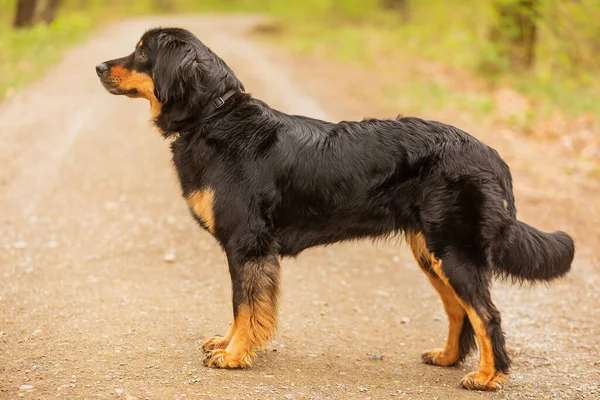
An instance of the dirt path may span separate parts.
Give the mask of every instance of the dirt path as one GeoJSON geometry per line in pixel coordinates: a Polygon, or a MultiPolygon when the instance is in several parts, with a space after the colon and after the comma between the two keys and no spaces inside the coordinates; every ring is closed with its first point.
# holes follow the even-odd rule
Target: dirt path
{"type": "MultiPolygon", "coordinates": [[[[225,331],[230,318],[229,279],[223,254],[210,236],[196,227],[179,195],[166,144],[148,124],[147,103],[107,95],[97,81],[93,67],[98,62],[128,52],[145,28],[156,25],[177,25],[191,29],[231,65],[254,95],[285,111],[323,118],[339,116],[339,110],[323,108],[315,98],[327,99],[329,95],[310,88],[311,73],[250,41],[245,31],[255,20],[250,17],[171,18],[133,20],[109,27],[86,44],[73,50],[43,79],[20,92],[0,106],[0,315],[0,398],[97,398],[158,399],[211,398],[291,399],[400,398],[414,399],[543,398],[597,398],[600,394],[599,336],[600,274],[584,248],[571,276],[550,288],[518,289],[499,284],[496,296],[515,363],[511,382],[500,393],[471,393],[456,388],[462,375],[476,366],[474,358],[460,368],[442,369],[419,364],[419,354],[443,342],[447,325],[439,300],[403,247],[396,243],[346,244],[307,251],[295,261],[284,261],[283,292],[279,334],[260,356],[254,367],[245,371],[220,371],[201,367],[198,340],[225,331]],[[306,93],[296,77],[307,79],[306,93]],[[172,263],[164,260],[167,254],[176,257],[172,263]]],[[[525,170],[519,174],[535,184],[535,177],[525,170]]]]}

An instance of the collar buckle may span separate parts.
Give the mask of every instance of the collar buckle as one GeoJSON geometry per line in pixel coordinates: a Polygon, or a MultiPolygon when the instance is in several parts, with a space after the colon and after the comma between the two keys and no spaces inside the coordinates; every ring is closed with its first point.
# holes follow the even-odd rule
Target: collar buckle
{"type": "Polygon", "coordinates": [[[221,97],[217,97],[213,102],[214,107],[217,109],[224,105],[225,104],[225,100],[221,97]]]}

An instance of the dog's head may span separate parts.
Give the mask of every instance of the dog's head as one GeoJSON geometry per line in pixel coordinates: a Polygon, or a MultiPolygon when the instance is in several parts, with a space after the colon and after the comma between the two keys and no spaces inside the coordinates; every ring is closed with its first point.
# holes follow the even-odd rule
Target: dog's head
{"type": "Polygon", "coordinates": [[[146,32],[137,43],[133,52],[128,56],[104,62],[96,66],[96,71],[104,87],[112,94],[143,98],[150,100],[152,119],[165,135],[184,129],[186,124],[195,118],[201,118],[210,107],[211,102],[231,90],[243,91],[243,86],[228,66],[196,37],[191,33],[183,29],[173,28],[156,28],[146,32]]]}

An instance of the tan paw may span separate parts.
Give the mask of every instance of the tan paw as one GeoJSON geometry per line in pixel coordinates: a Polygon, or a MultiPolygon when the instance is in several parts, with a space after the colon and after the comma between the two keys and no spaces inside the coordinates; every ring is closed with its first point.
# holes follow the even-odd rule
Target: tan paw
{"type": "Polygon", "coordinates": [[[460,386],[463,388],[471,390],[475,390],[494,391],[502,388],[502,384],[506,381],[507,375],[501,373],[497,373],[490,378],[490,377],[481,373],[476,371],[469,373],[462,378],[460,386]]]}
{"type": "Polygon", "coordinates": [[[448,357],[443,351],[443,349],[435,349],[428,352],[422,354],[422,360],[425,364],[441,366],[447,367],[456,364],[457,360],[456,357],[448,357]]]}
{"type": "Polygon", "coordinates": [[[216,336],[209,339],[204,343],[202,347],[204,351],[207,351],[217,349],[224,349],[228,346],[229,342],[226,338],[218,336],[216,336]]]}
{"type": "Polygon", "coordinates": [[[216,349],[214,350],[206,351],[204,358],[204,365],[214,368],[224,368],[228,369],[239,368],[245,368],[251,366],[253,355],[249,353],[245,352],[237,354],[230,353],[223,349],[216,349]]]}

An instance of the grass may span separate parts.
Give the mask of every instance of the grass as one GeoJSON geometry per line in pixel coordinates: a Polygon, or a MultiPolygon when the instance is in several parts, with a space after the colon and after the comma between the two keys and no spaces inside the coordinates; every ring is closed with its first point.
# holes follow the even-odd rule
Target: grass
{"type": "MultiPolygon", "coordinates": [[[[474,76],[485,79],[491,87],[510,86],[530,99],[542,116],[550,115],[558,110],[569,116],[588,114],[600,115],[600,82],[596,77],[593,66],[587,71],[583,69],[574,72],[573,68],[561,70],[550,66],[548,61],[541,58],[539,65],[532,72],[516,73],[509,71],[489,76],[481,70],[482,59],[487,51],[486,33],[481,28],[490,17],[484,8],[478,12],[471,10],[478,23],[472,26],[465,23],[468,19],[461,15],[460,8],[454,12],[460,14],[450,18],[458,24],[449,26],[441,21],[431,21],[416,25],[400,26],[397,20],[381,18],[374,23],[342,24],[326,20],[296,21],[292,24],[285,24],[280,37],[274,39],[281,45],[305,53],[365,65],[374,64],[382,57],[394,58],[399,53],[460,69],[471,71],[474,76]]],[[[426,7],[418,10],[425,14],[430,13],[449,16],[449,10],[428,11],[426,7]]],[[[420,17],[416,12],[415,19],[420,17]]]]}
{"type": "Polygon", "coordinates": [[[0,29],[0,98],[28,82],[40,76],[47,68],[59,59],[63,51],[74,43],[83,40],[93,27],[92,19],[87,15],[81,13],[71,12],[59,16],[52,25],[39,24],[30,29],[14,30],[5,26],[0,29]]]}
{"type": "Polygon", "coordinates": [[[0,100],[8,96],[21,86],[38,78],[52,65],[59,60],[65,50],[89,37],[93,30],[105,21],[124,17],[172,11],[176,12],[187,9],[200,10],[209,8],[218,9],[221,2],[215,0],[202,2],[187,0],[166,1],[138,0],[131,2],[122,2],[118,0],[87,0],[85,9],[80,8],[78,0],[63,0],[56,19],[52,24],[39,23],[31,28],[12,29],[12,21],[16,6],[16,0],[0,0],[0,60],[0,100]]]}
{"type": "MultiPolygon", "coordinates": [[[[85,8],[81,7],[82,2],[77,0],[63,0],[56,19],[51,25],[40,23],[31,28],[12,29],[12,21],[16,7],[16,0],[0,0],[0,101],[25,84],[38,78],[53,64],[59,60],[65,50],[89,37],[90,33],[104,21],[145,14],[216,11],[221,12],[254,12],[261,11],[283,16],[288,8],[285,1],[279,0],[263,2],[256,0],[139,0],[128,2],[117,0],[87,0],[85,8]]],[[[319,4],[319,0],[310,0],[301,8],[314,10],[319,4]]]]}
{"type": "MultiPolygon", "coordinates": [[[[354,11],[349,18],[332,7],[326,12],[311,18],[299,17],[289,13],[279,16],[273,27],[262,30],[270,31],[269,39],[281,46],[316,57],[332,59],[369,68],[381,74],[396,74],[404,84],[388,84],[382,89],[384,98],[397,104],[399,109],[409,110],[417,105],[426,105],[429,109],[466,111],[476,117],[490,117],[522,133],[553,139],[569,136],[587,135],[586,143],[600,142],[597,138],[600,127],[600,81],[597,77],[600,61],[600,29],[594,21],[600,18],[600,0],[580,0],[577,7],[554,0],[546,1],[539,24],[536,66],[530,72],[514,72],[497,55],[488,38],[489,28],[494,19],[492,1],[460,0],[422,0],[413,4],[410,24],[404,24],[398,16],[369,7],[365,8],[361,18],[351,17],[361,14],[354,11]],[[441,81],[432,77],[427,70],[403,75],[402,70],[422,61],[441,66],[447,79],[441,81]],[[498,90],[508,88],[526,105],[514,113],[505,114],[504,98],[496,98],[498,90]],[[471,76],[458,82],[452,82],[453,74],[471,76]],[[485,68],[486,64],[494,64],[495,71],[485,68]],[[596,139],[590,136],[589,132],[596,132],[596,139]]],[[[594,157],[600,158],[599,149],[594,157]]]]}
{"type": "MultiPolygon", "coordinates": [[[[435,80],[425,70],[411,73],[402,85],[393,83],[382,89],[384,98],[394,101],[394,93],[408,93],[417,102],[431,108],[465,110],[477,116],[486,116],[503,111],[494,97],[495,89],[509,87],[526,99],[529,106],[520,116],[510,115],[505,118],[506,123],[524,131],[535,131],[541,121],[560,115],[562,119],[585,117],[591,122],[585,129],[600,129],[600,82],[597,78],[597,71],[600,67],[600,28],[593,22],[600,17],[600,0],[579,0],[576,5],[558,0],[545,1],[540,22],[536,68],[529,72],[515,73],[505,66],[488,40],[488,30],[494,18],[492,0],[422,0],[411,2],[410,24],[403,23],[400,17],[392,12],[382,12],[376,0],[143,0],[132,2],[87,0],[87,12],[77,11],[76,0],[63,0],[63,7],[57,20],[51,26],[39,25],[31,29],[15,31],[11,29],[7,18],[12,12],[0,15],[0,99],[6,93],[41,75],[49,65],[58,60],[64,49],[84,39],[101,21],[131,15],[166,12],[260,12],[275,16],[277,23],[265,28],[270,38],[283,47],[315,56],[373,68],[386,75],[399,73],[417,60],[447,67],[445,75],[468,72],[478,87],[474,90],[468,87],[470,79],[464,79],[459,83],[435,80]],[[495,66],[494,74],[484,67],[486,63],[495,66]]],[[[15,0],[0,0],[0,9],[14,9],[15,0]]]]}
{"type": "Polygon", "coordinates": [[[486,95],[472,92],[455,92],[453,89],[442,83],[434,82],[413,75],[413,78],[401,85],[387,84],[383,89],[384,100],[393,104],[396,109],[411,113],[427,113],[446,110],[466,111],[476,117],[488,117],[495,109],[495,102],[486,95]]]}

